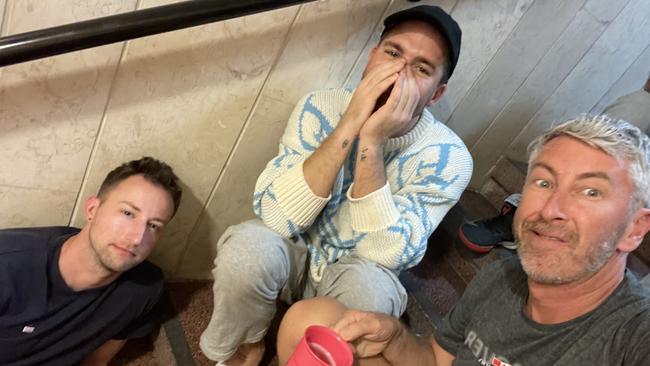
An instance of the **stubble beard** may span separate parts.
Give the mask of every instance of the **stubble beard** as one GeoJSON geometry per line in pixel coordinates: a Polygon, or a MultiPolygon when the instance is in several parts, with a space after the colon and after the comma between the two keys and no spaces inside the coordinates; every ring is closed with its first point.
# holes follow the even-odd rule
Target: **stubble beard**
{"type": "Polygon", "coordinates": [[[97,241],[93,239],[92,235],[90,235],[90,241],[91,251],[95,260],[96,264],[104,270],[110,273],[120,273],[125,272],[132,268],[136,265],[135,261],[124,261],[120,262],[115,258],[111,252],[110,245],[101,246],[97,245],[97,241]]]}
{"type": "Polygon", "coordinates": [[[579,248],[580,238],[577,232],[568,228],[562,228],[558,230],[557,226],[544,220],[524,221],[514,232],[517,245],[517,252],[524,270],[530,279],[537,283],[558,285],[574,282],[591,276],[603,268],[615,251],[618,243],[624,232],[624,226],[620,227],[607,237],[598,240],[598,244],[593,245],[588,244],[587,255],[582,257],[575,251],[579,248]],[[559,251],[551,252],[533,247],[525,238],[525,233],[532,230],[546,232],[549,228],[553,228],[551,232],[562,232],[564,238],[567,242],[568,251],[559,251]]]}

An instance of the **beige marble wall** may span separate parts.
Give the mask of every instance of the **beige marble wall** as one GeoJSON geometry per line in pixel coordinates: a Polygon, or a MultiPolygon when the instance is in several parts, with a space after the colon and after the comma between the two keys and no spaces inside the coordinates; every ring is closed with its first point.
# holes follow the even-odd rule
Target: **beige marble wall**
{"type": "MultiPolygon", "coordinates": [[[[87,166],[90,154],[104,111],[123,45],[115,44],[7,67],[0,69],[0,185],[0,226],[5,227],[27,225],[67,224],[87,166]]],[[[136,0],[104,0],[100,8],[89,2],[72,2],[65,0],[13,0],[7,2],[3,25],[6,34],[14,34],[51,26],[88,19],[134,9],[136,0]]]]}
{"type": "MultiPolygon", "coordinates": [[[[311,3],[49,58],[0,69],[0,227],[71,224],[82,225],[80,207],[86,197],[95,193],[106,172],[123,161],[151,154],[172,164],[186,188],[181,208],[151,258],[172,278],[209,278],[216,242],[226,227],[252,217],[252,194],[257,175],[277,150],[277,142],[295,102],[308,91],[321,88],[356,85],[365,66],[367,51],[377,43],[385,15],[414,4],[405,0],[322,0],[311,3]]],[[[629,90],[637,75],[646,72],[650,37],[647,15],[650,5],[646,0],[582,0],[556,8],[548,0],[431,0],[418,2],[439,5],[454,15],[464,30],[462,55],[446,96],[432,111],[469,141],[482,173],[487,172],[504,151],[520,156],[522,146],[550,120],[580,109],[597,109],[621,90],[629,90]],[[546,30],[538,15],[557,20],[558,27],[546,30]],[[527,68],[511,75],[509,68],[524,60],[527,68]],[[531,31],[527,24],[539,24],[539,31],[531,31]],[[577,49],[571,44],[585,39],[577,49]],[[546,77],[559,69],[562,74],[546,77]],[[543,43],[546,50],[533,47],[543,43]],[[500,93],[490,93],[501,86],[500,93]]],[[[170,3],[175,0],[0,0],[0,28],[5,35],[170,3]]]]}
{"type": "MultiPolygon", "coordinates": [[[[512,157],[517,156],[525,156],[526,148],[529,142],[555,122],[570,118],[589,111],[607,92],[644,51],[650,44],[650,3],[646,0],[631,0],[617,13],[610,13],[608,17],[611,22],[590,50],[582,57],[580,61],[526,125],[508,147],[507,155],[512,157]]],[[[650,70],[650,65],[646,65],[646,69],[637,76],[637,80],[644,80],[650,70]]],[[[612,4],[603,0],[601,7],[607,7],[611,8],[612,4]]]]}
{"type": "Polygon", "coordinates": [[[531,5],[534,0],[459,0],[452,9],[452,14],[461,26],[463,31],[462,48],[456,71],[450,80],[448,91],[441,101],[431,109],[439,120],[447,121],[480,76],[482,72],[490,62],[508,36],[531,5]]]}
{"type": "MultiPolygon", "coordinates": [[[[120,162],[146,155],[151,155],[168,162],[182,179],[186,187],[181,207],[152,256],[153,260],[171,275],[186,245],[186,241],[205,205],[227,158],[285,41],[290,26],[299,7],[291,7],[283,9],[177,31],[128,42],[124,56],[117,73],[110,99],[88,172],[88,176],[81,190],[81,197],[94,193],[106,172],[120,162]]],[[[162,1],[144,0],[142,6],[162,5],[162,1]]],[[[81,215],[77,215],[72,223],[81,224],[81,215]]]]}
{"type": "Polygon", "coordinates": [[[4,0],[0,0],[0,36],[1,36],[5,35],[4,29],[3,24],[4,26],[4,14],[6,5],[6,1],[4,0]]]}

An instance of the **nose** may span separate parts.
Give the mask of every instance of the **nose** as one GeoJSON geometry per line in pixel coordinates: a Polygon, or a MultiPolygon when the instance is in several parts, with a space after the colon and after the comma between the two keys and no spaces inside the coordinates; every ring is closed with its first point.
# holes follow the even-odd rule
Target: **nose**
{"type": "Polygon", "coordinates": [[[139,245],[143,242],[146,231],[146,225],[139,223],[134,223],[129,229],[127,236],[127,240],[129,244],[135,247],[139,245]]]}
{"type": "Polygon", "coordinates": [[[566,213],[568,194],[559,190],[555,190],[550,194],[548,195],[543,203],[543,206],[540,212],[542,218],[548,221],[557,220],[563,220],[567,218],[566,213]]]}

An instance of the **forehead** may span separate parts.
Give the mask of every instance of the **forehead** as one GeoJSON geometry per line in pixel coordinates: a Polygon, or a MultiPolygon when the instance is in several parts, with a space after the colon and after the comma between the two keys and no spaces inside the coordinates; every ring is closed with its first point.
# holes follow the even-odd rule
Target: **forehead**
{"type": "Polygon", "coordinates": [[[612,156],[600,149],[589,145],[575,138],[567,136],[559,136],[550,140],[543,146],[538,154],[531,163],[532,167],[541,164],[547,165],[559,174],[579,174],[599,172],[607,174],[610,178],[617,179],[624,179],[629,176],[628,171],[629,162],[612,156]]]}
{"type": "Polygon", "coordinates": [[[124,201],[135,205],[144,210],[147,210],[160,215],[169,212],[170,217],[173,204],[172,196],[162,187],[148,180],[141,175],[133,175],[119,182],[109,189],[104,198],[105,201],[116,202],[120,202],[124,201]]]}
{"type": "Polygon", "coordinates": [[[400,23],[395,26],[386,33],[380,42],[381,44],[387,41],[392,41],[396,42],[403,41],[409,41],[414,46],[418,47],[423,51],[428,51],[445,56],[447,53],[447,46],[445,38],[442,35],[434,26],[422,21],[414,20],[400,23]]]}

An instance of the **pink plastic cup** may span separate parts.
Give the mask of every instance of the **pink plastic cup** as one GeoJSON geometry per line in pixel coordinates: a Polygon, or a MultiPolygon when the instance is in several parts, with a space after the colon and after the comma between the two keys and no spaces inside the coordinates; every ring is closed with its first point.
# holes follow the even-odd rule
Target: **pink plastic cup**
{"type": "Polygon", "coordinates": [[[338,335],[331,329],[327,327],[314,325],[307,328],[304,334],[286,365],[289,366],[351,366],[353,361],[353,356],[351,350],[346,342],[340,339],[338,335]]]}

